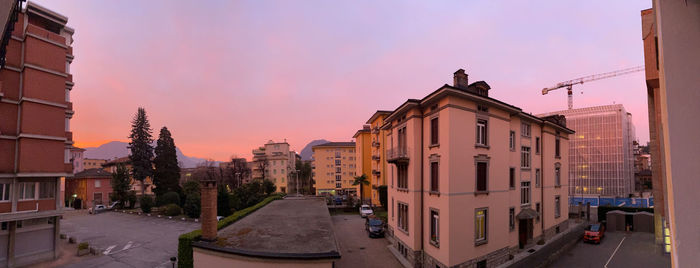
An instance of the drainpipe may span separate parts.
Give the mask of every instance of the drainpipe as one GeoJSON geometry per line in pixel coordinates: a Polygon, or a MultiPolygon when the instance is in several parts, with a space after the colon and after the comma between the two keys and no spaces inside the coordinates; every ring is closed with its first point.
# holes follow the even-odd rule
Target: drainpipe
{"type": "MultiPolygon", "coordinates": [[[[423,165],[424,143],[424,118],[422,114],[421,115],[420,121],[421,126],[420,147],[420,158],[419,156],[420,162],[420,227],[421,225],[420,232],[420,249],[423,255],[424,253],[424,163],[423,165]]],[[[421,257],[421,262],[424,262],[422,255],[421,257]]]]}
{"type": "Polygon", "coordinates": [[[540,135],[540,143],[539,145],[541,162],[540,163],[540,190],[541,194],[540,207],[540,213],[542,236],[542,240],[545,240],[545,227],[544,207],[545,200],[544,199],[544,173],[545,175],[544,168],[544,151],[545,153],[544,146],[545,142],[544,141],[544,129],[545,123],[543,120],[540,130],[541,134],[540,135]]]}

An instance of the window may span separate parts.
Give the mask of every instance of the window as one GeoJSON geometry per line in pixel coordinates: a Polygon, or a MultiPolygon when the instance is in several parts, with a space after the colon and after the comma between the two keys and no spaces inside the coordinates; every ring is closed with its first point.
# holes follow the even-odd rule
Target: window
{"type": "Polygon", "coordinates": [[[559,218],[560,216],[560,196],[555,196],[555,218],[559,218]]]}
{"type": "Polygon", "coordinates": [[[483,146],[487,146],[487,135],[488,133],[487,128],[487,124],[488,124],[487,120],[482,119],[478,119],[477,121],[476,132],[477,130],[476,137],[476,144],[479,145],[483,146]]]}
{"type": "Polygon", "coordinates": [[[535,140],[535,146],[536,148],[535,147],[536,154],[540,154],[540,137],[536,137],[535,140]]]}
{"type": "Polygon", "coordinates": [[[559,158],[560,156],[560,139],[557,131],[557,135],[555,139],[555,157],[559,158]]]}
{"type": "Polygon", "coordinates": [[[488,108],[487,106],[479,105],[477,107],[478,111],[483,112],[488,112],[488,108]]]}
{"type": "Polygon", "coordinates": [[[530,168],[530,147],[524,146],[522,146],[521,149],[521,168],[530,168]]]}
{"type": "Polygon", "coordinates": [[[560,163],[555,163],[555,186],[561,186],[561,167],[560,163]]]}
{"type": "Polygon", "coordinates": [[[438,134],[438,117],[434,117],[436,118],[432,118],[430,122],[431,124],[431,145],[436,145],[439,143],[438,134]]]}
{"type": "Polygon", "coordinates": [[[335,152],[335,158],[341,158],[341,152],[335,152]]]}
{"type": "Polygon", "coordinates": [[[477,262],[476,268],[487,268],[487,259],[477,262]]]}
{"type": "Polygon", "coordinates": [[[438,167],[438,162],[431,162],[430,164],[431,178],[430,191],[433,192],[438,192],[439,190],[438,185],[439,187],[439,176],[438,178],[439,172],[438,167]]]}
{"type": "Polygon", "coordinates": [[[342,188],[342,183],[340,182],[336,182],[336,188],[342,188]]]}
{"type": "Polygon", "coordinates": [[[36,189],[36,183],[34,182],[22,182],[24,183],[19,183],[19,198],[20,200],[24,200],[35,199],[36,189]]]}
{"type": "Polygon", "coordinates": [[[100,188],[101,186],[101,181],[98,179],[97,178],[94,182],[95,186],[95,188],[100,188]]]}
{"type": "Polygon", "coordinates": [[[476,173],[477,171],[476,178],[477,178],[476,183],[476,191],[479,192],[483,192],[488,191],[487,180],[488,175],[487,172],[488,163],[486,162],[477,162],[476,165],[476,173]]]}
{"type": "Polygon", "coordinates": [[[336,167],[336,173],[341,173],[342,172],[341,167],[336,167]]]}
{"type": "Polygon", "coordinates": [[[539,223],[540,217],[540,203],[538,203],[540,202],[536,203],[536,213],[537,211],[536,221],[538,221],[539,223]]]}
{"type": "Polygon", "coordinates": [[[276,174],[277,174],[277,170],[275,169],[273,169],[273,173],[276,174]]]}
{"type": "Polygon", "coordinates": [[[509,230],[512,231],[515,229],[515,209],[516,208],[512,207],[510,208],[509,209],[509,230]]]}
{"type": "Polygon", "coordinates": [[[530,137],[531,135],[531,128],[530,124],[522,123],[521,126],[521,135],[524,137],[530,137]]]}
{"type": "Polygon", "coordinates": [[[541,179],[540,169],[539,168],[535,170],[535,177],[536,187],[540,187],[540,183],[541,179]]]}
{"type": "Polygon", "coordinates": [[[398,218],[397,227],[401,230],[408,232],[408,205],[403,203],[398,202],[398,218]]]}
{"type": "Polygon", "coordinates": [[[397,187],[403,189],[407,189],[408,187],[408,166],[404,164],[402,165],[398,165],[397,168],[397,174],[398,178],[397,187]]]}
{"type": "Polygon", "coordinates": [[[439,215],[437,211],[431,209],[430,214],[430,240],[431,244],[438,245],[439,245],[439,215]]]}
{"type": "Polygon", "coordinates": [[[512,166],[509,170],[509,186],[511,189],[515,189],[515,168],[512,168],[512,166]]]}
{"type": "Polygon", "coordinates": [[[530,182],[528,181],[524,181],[522,182],[521,183],[521,205],[529,205],[530,203],[530,182]]]}
{"type": "Polygon", "coordinates": [[[4,184],[0,184],[0,201],[9,201],[10,199],[10,188],[11,188],[9,183],[2,183],[4,184]]]}
{"type": "Polygon", "coordinates": [[[515,135],[515,131],[510,131],[509,146],[509,147],[511,151],[515,151],[516,141],[515,135]]]}
{"type": "Polygon", "coordinates": [[[478,245],[486,243],[487,239],[487,208],[480,208],[476,210],[475,217],[475,243],[478,245]]]}
{"type": "Polygon", "coordinates": [[[394,199],[392,196],[391,203],[391,208],[390,206],[391,212],[391,217],[393,220],[394,216],[394,199]]]}
{"type": "Polygon", "coordinates": [[[339,160],[335,160],[335,164],[336,166],[340,166],[341,164],[341,160],[337,159],[339,160]]]}
{"type": "Polygon", "coordinates": [[[337,175],[335,176],[336,180],[337,181],[341,181],[342,180],[342,176],[341,175],[337,175]]]}

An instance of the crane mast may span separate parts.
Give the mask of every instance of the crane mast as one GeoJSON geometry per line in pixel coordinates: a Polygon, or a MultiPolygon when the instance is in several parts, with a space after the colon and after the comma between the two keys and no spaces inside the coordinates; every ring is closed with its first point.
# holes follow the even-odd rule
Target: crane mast
{"type": "Polygon", "coordinates": [[[542,89],[542,95],[546,95],[551,91],[556,90],[562,88],[567,88],[568,109],[573,109],[573,85],[580,84],[587,82],[610,78],[623,75],[641,71],[645,69],[643,65],[635,67],[604,73],[591,75],[578,78],[562,82],[559,83],[552,87],[542,89]]]}

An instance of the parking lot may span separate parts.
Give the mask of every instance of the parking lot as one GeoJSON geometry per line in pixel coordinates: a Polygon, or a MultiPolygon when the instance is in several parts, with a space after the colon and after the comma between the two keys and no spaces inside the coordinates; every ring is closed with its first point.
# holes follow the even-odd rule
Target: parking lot
{"type": "Polygon", "coordinates": [[[96,257],[88,258],[63,267],[171,267],[169,258],[177,255],[178,238],[180,234],[200,228],[200,223],[186,222],[161,218],[140,216],[113,212],[106,212],[95,215],[90,215],[83,212],[66,213],[61,223],[61,232],[71,237],[76,237],[78,242],[87,241],[91,247],[97,248],[104,255],[96,257]]]}
{"type": "Polygon", "coordinates": [[[338,241],[341,253],[341,258],[337,263],[337,267],[343,268],[362,267],[375,267],[390,268],[394,267],[398,268],[402,266],[390,252],[387,247],[389,244],[388,240],[384,238],[369,238],[367,233],[364,228],[365,219],[360,217],[356,212],[352,214],[340,214],[332,216],[332,220],[336,237],[338,241]]]}
{"type": "Polygon", "coordinates": [[[603,267],[612,268],[621,267],[671,267],[670,258],[661,254],[654,243],[654,236],[652,233],[634,232],[629,233],[621,232],[608,232],[600,244],[591,244],[580,241],[570,250],[553,263],[550,267],[559,267],[563,268],[572,267],[594,267],[598,268],[603,267]]]}

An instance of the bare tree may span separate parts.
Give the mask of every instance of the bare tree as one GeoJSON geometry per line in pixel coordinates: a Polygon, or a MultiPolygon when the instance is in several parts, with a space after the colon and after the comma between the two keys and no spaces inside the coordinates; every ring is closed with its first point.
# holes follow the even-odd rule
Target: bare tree
{"type": "Polygon", "coordinates": [[[267,173],[266,175],[267,169],[268,165],[269,167],[269,162],[268,162],[266,157],[262,157],[260,158],[255,160],[255,165],[259,170],[260,168],[261,175],[260,179],[263,180],[267,178],[267,173]]]}
{"type": "Polygon", "coordinates": [[[223,172],[224,182],[228,185],[233,189],[240,187],[244,182],[244,178],[247,178],[251,173],[250,167],[248,168],[246,159],[240,158],[232,157],[231,161],[226,163],[222,163],[223,168],[223,172]]]}
{"type": "Polygon", "coordinates": [[[217,184],[221,184],[223,181],[223,173],[220,167],[215,166],[215,162],[209,159],[197,165],[195,169],[192,174],[192,178],[198,181],[207,180],[213,180],[217,182],[217,184]]]}

